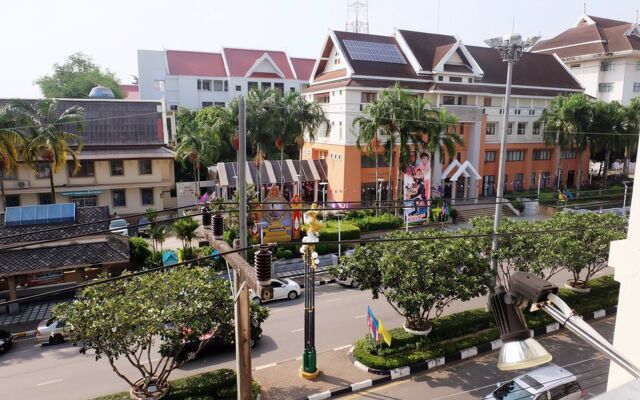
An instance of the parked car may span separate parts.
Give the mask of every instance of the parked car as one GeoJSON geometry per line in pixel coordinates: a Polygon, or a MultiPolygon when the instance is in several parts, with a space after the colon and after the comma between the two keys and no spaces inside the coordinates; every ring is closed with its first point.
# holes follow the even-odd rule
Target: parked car
{"type": "MultiPolygon", "coordinates": [[[[212,334],[206,334],[195,340],[187,342],[181,347],[175,358],[178,362],[188,361],[194,357],[193,355],[197,350],[203,340],[209,339],[209,340],[195,357],[196,358],[202,355],[231,349],[235,343],[235,338],[234,331],[229,329],[229,331],[221,332],[212,337],[212,334]]],[[[259,323],[255,319],[251,319],[251,334],[250,347],[253,348],[259,342],[262,337],[262,329],[259,323]]]]}
{"type": "Polygon", "coordinates": [[[13,343],[13,337],[11,333],[5,330],[0,329],[0,354],[4,353],[9,350],[13,343]]]}
{"type": "Polygon", "coordinates": [[[124,219],[115,219],[110,222],[109,229],[112,232],[110,233],[119,234],[124,236],[128,236],[128,226],[129,226],[128,222],[124,219]]]}
{"type": "MultiPolygon", "coordinates": [[[[272,278],[271,285],[273,289],[273,297],[271,300],[285,299],[287,298],[293,300],[297,298],[302,292],[302,291],[298,283],[288,278],[280,279],[272,278]]],[[[254,290],[250,290],[250,298],[254,303],[259,304],[262,302],[261,298],[252,291],[254,290]]]]}
{"type": "Polygon", "coordinates": [[[495,390],[483,399],[488,400],[574,400],[583,399],[584,395],[584,391],[580,386],[575,375],[565,369],[554,364],[549,365],[529,371],[506,382],[498,383],[495,390]]]}
{"type": "Polygon", "coordinates": [[[137,236],[144,237],[149,237],[150,233],[151,226],[150,222],[148,218],[144,216],[143,216],[139,218],[138,223],[137,232],[137,236]]]}
{"type": "Polygon", "coordinates": [[[29,276],[23,286],[30,287],[48,285],[53,284],[60,283],[64,282],[64,272],[60,271],[54,272],[48,272],[29,276]]]}
{"type": "Polygon", "coordinates": [[[69,329],[66,324],[66,321],[58,319],[55,316],[48,319],[41,321],[37,327],[35,339],[36,343],[45,344],[45,343],[54,344],[58,344],[63,343],[70,333],[69,329]]]}

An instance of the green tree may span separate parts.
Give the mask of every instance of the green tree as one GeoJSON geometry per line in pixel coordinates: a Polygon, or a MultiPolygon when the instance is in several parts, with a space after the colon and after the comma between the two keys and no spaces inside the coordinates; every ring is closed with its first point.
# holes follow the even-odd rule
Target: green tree
{"type": "Polygon", "coordinates": [[[237,158],[237,152],[233,146],[232,142],[238,128],[237,114],[237,110],[234,111],[231,107],[205,107],[197,112],[195,116],[196,121],[204,131],[209,138],[208,143],[214,144],[216,148],[215,156],[216,160],[212,159],[209,161],[235,161],[237,158]]]}
{"type": "Polygon", "coordinates": [[[15,170],[19,160],[19,156],[25,145],[24,137],[19,130],[15,129],[19,124],[15,119],[9,107],[4,106],[0,108],[0,200],[2,204],[2,213],[6,207],[6,200],[4,184],[4,180],[7,175],[12,174],[15,170]]]}
{"type": "Polygon", "coordinates": [[[193,175],[197,188],[197,195],[199,198],[200,192],[200,174],[201,164],[209,165],[216,158],[217,150],[217,143],[205,130],[197,120],[194,118],[178,124],[176,138],[177,144],[175,148],[176,155],[176,159],[181,160],[183,164],[190,163],[193,170],[193,175]]]}
{"type": "MultiPolygon", "coordinates": [[[[229,285],[212,270],[194,267],[172,269],[161,273],[149,273],[83,289],[75,301],[58,305],[54,310],[54,316],[66,320],[71,330],[71,340],[80,347],[80,352],[84,354],[92,350],[96,359],[106,358],[114,372],[129,385],[137,395],[145,397],[151,395],[150,386],[155,385],[161,393],[168,390],[168,379],[173,370],[180,367],[186,360],[178,361],[175,357],[186,341],[196,340],[209,332],[216,332],[224,324],[233,323],[233,306],[229,285]],[[133,372],[126,372],[115,362],[124,358],[133,368],[133,372]]],[[[204,339],[197,351],[201,349],[210,339],[204,339]]]]}
{"type": "MultiPolygon", "coordinates": [[[[334,272],[340,279],[349,277],[360,283],[361,290],[370,290],[374,299],[382,294],[394,310],[406,319],[405,328],[424,331],[430,328],[429,318],[440,316],[444,310],[452,301],[459,300],[466,301],[474,297],[487,293],[491,271],[488,258],[484,255],[479,241],[471,239],[435,239],[445,233],[438,231],[427,231],[418,233],[399,233],[391,234],[386,238],[403,239],[416,239],[362,246],[356,249],[353,255],[341,259],[341,264],[334,272]]],[[[455,232],[459,234],[471,233],[464,229],[455,232]]]]}
{"type": "Polygon", "coordinates": [[[43,76],[36,81],[45,97],[50,98],[88,98],[90,92],[93,87],[100,85],[110,88],[114,94],[115,98],[122,99],[124,95],[120,87],[120,83],[114,73],[108,70],[102,70],[100,66],[95,63],[92,58],[80,52],[68,56],[67,61],[63,64],[54,64],[52,74],[43,76]]]}
{"type": "Polygon", "coordinates": [[[199,238],[200,236],[198,232],[199,222],[189,215],[173,223],[173,230],[178,238],[182,241],[182,245],[183,249],[191,249],[191,242],[195,239],[199,238]]]}
{"type": "Polygon", "coordinates": [[[149,230],[149,234],[152,241],[153,248],[155,252],[159,251],[163,251],[163,245],[167,238],[171,230],[165,225],[155,223],[150,226],[149,230]]]}
{"type": "Polygon", "coordinates": [[[130,237],[129,240],[130,255],[130,259],[133,265],[138,268],[142,268],[145,267],[147,262],[152,255],[148,242],[142,238],[138,237],[130,237]]]}
{"type": "Polygon", "coordinates": [[[25,139],[24,156],[24,161],[37,173],[39,163],[48,163],[52,202],[55,203],[55,188],[53,176],[60,168],[67,167],[67,158],[71,157],[74,164],[74,174],[80,166],[79,154],[82,148],[82,136],[72,132],[71,129],[81,130],[84,123],[84,108],[75,106],[59,111],[59,103],[54,99],[46,99],[35,102],[14,101],[9,104],[9,112],[15,116],[15,120],[21,125],[19,131],[25,139]]]}
{"type": "Polygon", "coordinates": [[[640,134],[640,96],[631,99],[630,105],[626,107],[626,122],[627,126],[626,133],[622,141],[624,146],[624,159],[623,176],[628,178],[629,172],[629,161],[631,157],[638,148],[638,138],[640,134]]]}
{"type": "Polygon", "coordinates": [[[626,131],[628,127],[627,121],[628,111],[617,101],[608,102],[600,101],[596,101],[593,105],[593,119],[591,128],[594,133],[590,138],[591,148],[593,152],[604,151],[604,188],[607,189],[611,154],[617,152],[623,152],[625,147],[626,131]],[[598,134],[600,133],[611,133],[612,135],[598,134]]]}

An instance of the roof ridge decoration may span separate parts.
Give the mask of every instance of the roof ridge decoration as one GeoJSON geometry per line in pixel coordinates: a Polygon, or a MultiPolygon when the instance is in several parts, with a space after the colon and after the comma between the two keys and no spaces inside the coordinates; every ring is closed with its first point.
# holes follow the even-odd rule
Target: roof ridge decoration
{"type": "Polygon", "coordinates": [[[585,13],[583,13],[576,22],[573,27],[578,27],[583,22],[589,25],[593,25],[596,24],[596,21],[591,18],[591,16],[590,16],[585,13]]]}
{"type": "Polygon", "coordinates": [[[269,56],[268,51],[264,51],[263,53],[246,72],[245,77],[250,77],[259,65],[266,61],[269,62],[276,72],[276,73],[281,79],[285,79],[285,75],[281,69],[277,65],[270,55],[269,56]]]}

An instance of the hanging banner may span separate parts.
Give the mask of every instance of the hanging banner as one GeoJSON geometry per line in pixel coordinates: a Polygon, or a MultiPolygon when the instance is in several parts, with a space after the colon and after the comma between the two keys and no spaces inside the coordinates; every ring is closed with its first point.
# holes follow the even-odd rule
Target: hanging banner
{"type": "Polygon", "coordinates": [[[420,222],[426,219],[428,215],[428,201],[430,198],[430,188],[431,174],[430,161],[428,155],[423,152],[419,154],[419,158],[417,152],[412,151],[410,155],[410,161],[403,175],[403,193],[405,219],[410,223],[420,222]]]}
{"type": "Polygon", "coordinates": [[[291,206],[292,212],[291,210],[292,230],[292,239],[299,240],[301,236],[302,218],[302,200],[296,192],[293,197],[291,201],[291,206]]]}
{"type": "Polygon", "coordinates": [[[274,185],[269,189],[269,193],[262,203],[261,211],[263,222],[266,222],[266,228],[263,229],[263,239],[265,243],[284,242],[291,241],[292,222],[291,217],[291,213],[286,211],[290,206],[280,192],[278,186],[274,185]]]}

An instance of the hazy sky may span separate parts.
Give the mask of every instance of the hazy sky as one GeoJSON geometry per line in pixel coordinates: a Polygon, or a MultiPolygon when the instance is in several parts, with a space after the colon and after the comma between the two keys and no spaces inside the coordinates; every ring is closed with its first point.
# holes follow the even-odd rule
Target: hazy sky
{"type": "MultiPolygon", "coordinates": [[[[136,49],[173,49],[219,51],[220,46],[287,50],[289,55],[316,58],[329,28],[344,30],[348,0],[170,0],[0,0],[0,97],[32,97],[41,95],[38,87],[33,84],[34,79],[50,72],[54,63],[61,63],[72,53],[81,51],[93,57],[95,61],[115,72],[123,83],[129,83],[132,75],[137,75],[136,49]]],[[[552,36],[572,25],[582,13],[584,0],[533,0],[525,1],[503,0],[397,0],[393,1],[369,0],[369,33],[389,35],[394,27],[432,32],[438,32],[438,8],[440,8],[439,33],[456,34],[467,44],[482,44],[482,40],[510,31],[515,16],[515,30],[526,37],[540,34],[544,37],[552,36]]],[[[631,21],[640,5],[639,0],[592,0],[586,2],[588,14],[631,21]]]]}

